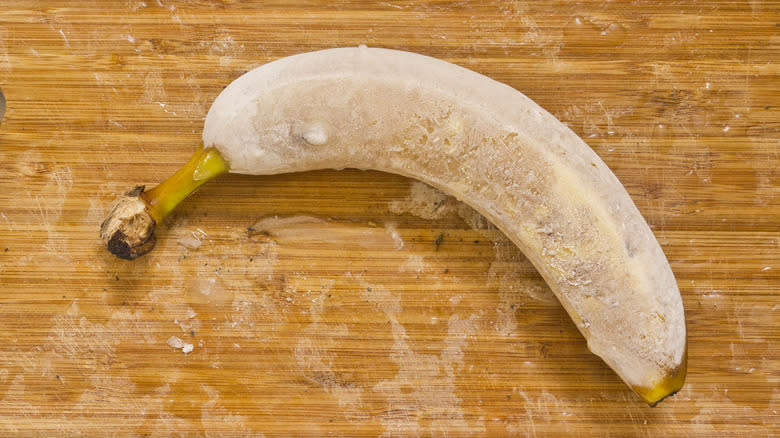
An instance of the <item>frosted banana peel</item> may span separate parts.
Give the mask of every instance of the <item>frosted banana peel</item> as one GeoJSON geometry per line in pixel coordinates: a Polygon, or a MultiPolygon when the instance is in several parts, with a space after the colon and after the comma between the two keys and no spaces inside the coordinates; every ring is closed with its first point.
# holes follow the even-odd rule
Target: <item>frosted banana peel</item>
{"type": "Polygon", "coordinates": [[[205,121],[202,145],[190,162],[168,180],[148,192],[140,187],[119,200],[100,229],[103,242],[119,257],[132,259],[151,249],[154,229],[176,205],[203,183],[225,172],[264,175],[329,168],[375,169],[416,178],[464,201],[485,216],[516,244],[539,271],[586,339],[590,350],[604,360],[643,400],[652,405],[682,387],[686,371],[686,328],[682,301],[673,273],[655,237],[620,182],[596,154],[568,128],[520,92],[477,73],[443,61],[411,53],[362,47],[312,52],[281,59],[246,73],[227,87],[214,102],[205,121]]]}

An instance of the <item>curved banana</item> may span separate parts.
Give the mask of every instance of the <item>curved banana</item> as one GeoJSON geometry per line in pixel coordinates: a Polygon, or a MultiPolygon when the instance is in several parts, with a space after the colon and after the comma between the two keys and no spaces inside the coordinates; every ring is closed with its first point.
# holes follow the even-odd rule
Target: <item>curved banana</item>
{"type": "Polygon", "coordinates": [[[537,268],[588,342],[589,349],[603,359],[643,400],[652,405],[681,387],[686,373],[686,331],[683,304],[672,272],[656,239],[620,182],[592,150],[566,126],[521,93],[508,86],[453,64],[414,53],[363,47],[325,50],[288,57],[259,67],[234,81],[215,100],[204,123],[203,146],[183,170],[147,193],[140,188],[116,204],[100,233],[113,252],[130,259],[152,248],[154,226],[198,185],[226,171],[247,174],[273,174],[328,168],[361,168],[391,172],[421,180],[471,205],[508,236],[537,268]]]}

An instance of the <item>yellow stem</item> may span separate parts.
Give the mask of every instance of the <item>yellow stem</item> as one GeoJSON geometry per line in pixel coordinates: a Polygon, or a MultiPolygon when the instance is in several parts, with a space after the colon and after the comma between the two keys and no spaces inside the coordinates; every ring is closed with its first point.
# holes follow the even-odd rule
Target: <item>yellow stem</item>
{"type": "Polygon", "coordinates": [[[210,180],[228,171],[229,166],[216,148],[204,148],[202,144],[187,163],[169,178],[157,186],[141,194],[141,198],[146,202],[148,212],[157,224],[161,223],[178,205],[198,188],[210,180]]]}

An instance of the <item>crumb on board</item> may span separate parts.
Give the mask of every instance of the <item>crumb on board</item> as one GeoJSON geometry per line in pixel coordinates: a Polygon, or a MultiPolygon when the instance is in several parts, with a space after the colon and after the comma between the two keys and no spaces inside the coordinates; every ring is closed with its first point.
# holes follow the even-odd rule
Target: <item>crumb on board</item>
{"type": "Polygon", "coordinates": [[[167,344],[174,349],[180,349],[185,354],[192,352],[194,347],[193,344],[187,343],[181,339],[175,336],[172,336],[168,339],[167,344]]]}

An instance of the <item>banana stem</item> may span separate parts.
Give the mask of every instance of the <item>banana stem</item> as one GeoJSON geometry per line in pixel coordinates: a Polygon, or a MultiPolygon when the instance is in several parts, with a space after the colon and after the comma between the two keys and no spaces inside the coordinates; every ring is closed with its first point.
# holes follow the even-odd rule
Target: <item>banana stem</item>
{"type": "Polygon", "coordinates": [[[180,203],[202,185],[229,170],[229,166],[216,148],[205,148],[201,145],[189,161],[170,177],[157,186],[145,192],[143,186],[139,186],[117,200],[107,217],[101,225],[100,237],[111,253],[122,259],[133,259],[150,251],[154,246],[155,241],[154,230],[157,224],[161,223],[180,203]]]}
{"type": "Polygon", "coordinates": [[[216,148],[205,148],[201,145],[188,162],[170,177],[160,184],[148,191],[144,192],[139,196],[146,202],[148,212],[157,223],[162,222],[178,205],[198,188],[212,179],[228,171],[228,165],[216,148]]]}

